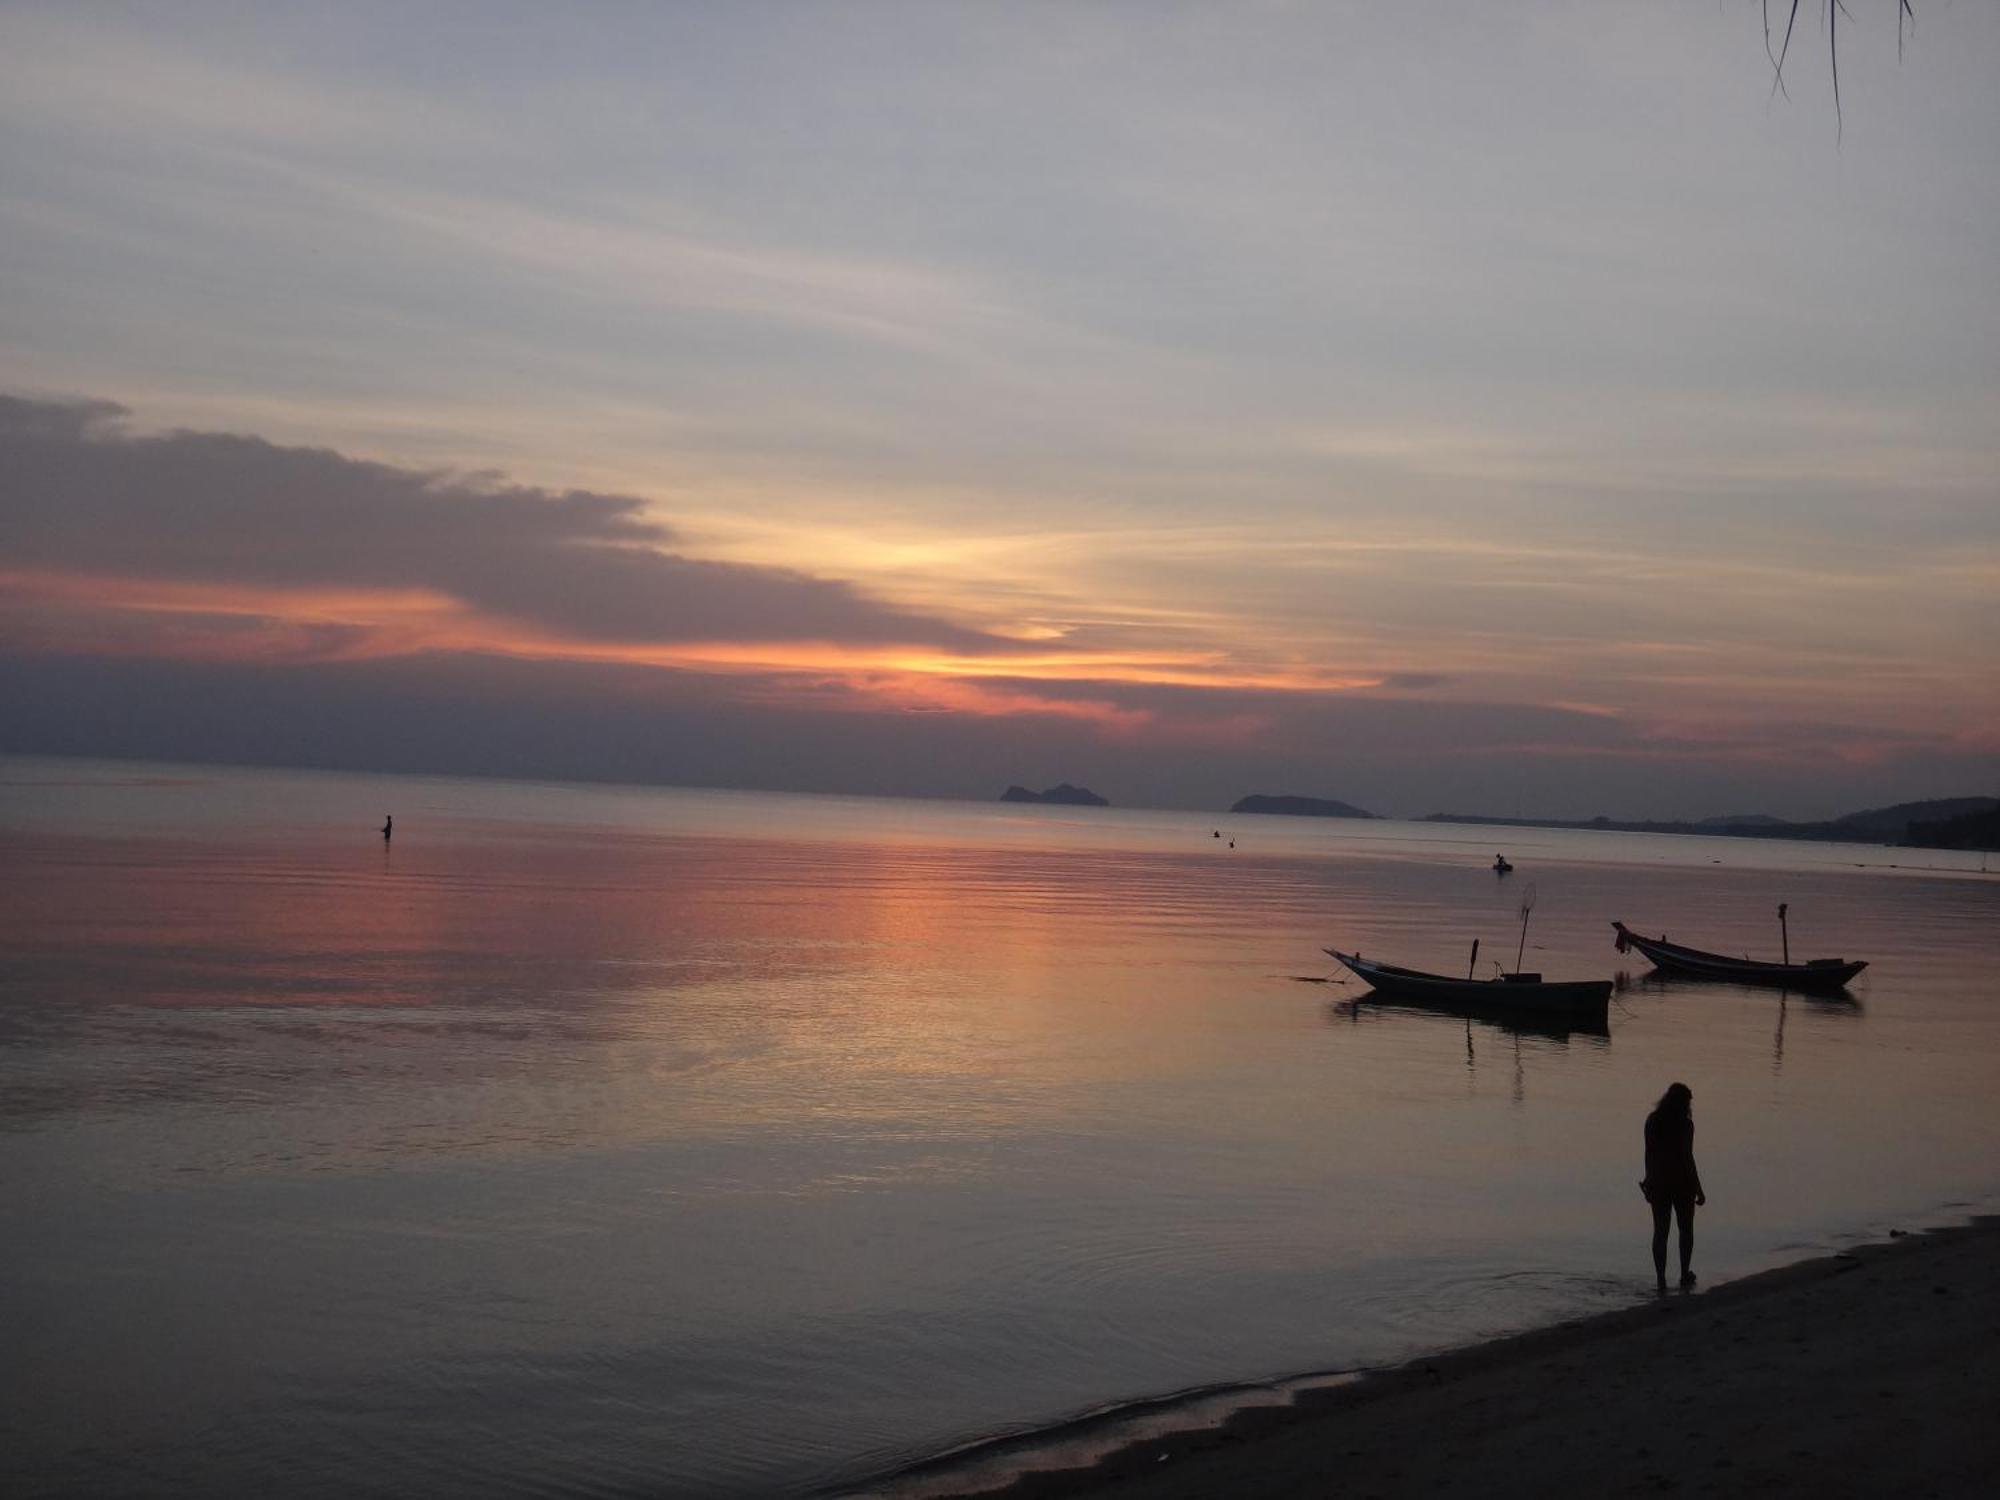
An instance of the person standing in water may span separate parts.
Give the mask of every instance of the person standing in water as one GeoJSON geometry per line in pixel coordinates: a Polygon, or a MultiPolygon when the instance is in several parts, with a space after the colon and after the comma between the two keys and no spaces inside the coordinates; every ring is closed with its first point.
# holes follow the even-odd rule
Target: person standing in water
{"type": "Polygon", "coordinates": [[[1672,1083],[1644,1122],[1645,1177],[1640,1185],[1653,1213],[1652,1252],[1659,1292],[1666,1291],[1666,1250],[1670,1214],[1677,1222],[1682,1288],[1691,1287],[1697,1279],[1691,1268],[1694,1210],[1706,1201],[1692,1149],[1694,1130],[1691,1114],[1692,1091],[1683,1083],[1672,1083]]]}
{"type": "Polygon", "coordinates": [[[386,842],[391,839],[393,828],[393,815],[385,815],[385,822],[381,830],[382,836],[386,842]]]}

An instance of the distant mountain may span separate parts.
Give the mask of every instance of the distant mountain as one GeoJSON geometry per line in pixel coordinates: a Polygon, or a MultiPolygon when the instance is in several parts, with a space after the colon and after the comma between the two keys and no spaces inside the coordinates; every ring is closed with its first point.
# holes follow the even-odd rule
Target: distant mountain
{"type": "MultiPolygon", "coordinates": [[[[1823,822],[1793,822],[1759,813],[1690,821],[1615,820],[1601,816],[1588,820],[1523,819],[1464,814],[1432,814],[1425,821],[1497,826],[1535,826],[1605,830],[1896,844],[1923,842],[1918,836],[1973,837],[1963,832],[1933,836],[1935,827],[2000,811],[2000,798],[1970,797],[1904,803],[1885,808],[1865,810],[1823,822]]],[[[1949,844],[1944,847],[1980,847],[1975,844],[1949,844]]]]}
{"type": "Polygon", "coordinates": [[[1604,818],[1585,821],[1565,821],[1447,812],[1427,815],[1420,821],[1494,826],[1542,827],[1547,826],[1625,829],[1634,826],[1610,821],[1604,818]]]}
{"type": "Polygon", "coordinates": [[[999,799],[1005,802],[1105,807],[1110,805],[1106,799],[1085,788],[1063,783],[1039,793],[1017,785],[1010,785],[999,799]]]}
{"type": "Polygon", "coordinates": [[[1937,848],[2000,851],[2000,809],[1987,809],[1931,820],[1915,820],[1908,825],[1907,841],[1914,845],[1937,848]]]}
{"type": "Polygon", "coordinates": [[[1340,801],[1293,795],[1275,795],[1253,794],[1240,799],[1229,810],[1233,813],[1275,814],[1298,816],[1373,819],[1376,815],[1340,801]]]}
{"type": "Polygon", "coordinates": [[[1902,841],[1907,838],[1912,824],[1918,822],[1939,822],[2000,809],[2000,799],[1988,797],[1969,797],[1905,803],[1848,814],[1827,825],[1842,832],[1830,836],[1862,840],[1902,841]]]}

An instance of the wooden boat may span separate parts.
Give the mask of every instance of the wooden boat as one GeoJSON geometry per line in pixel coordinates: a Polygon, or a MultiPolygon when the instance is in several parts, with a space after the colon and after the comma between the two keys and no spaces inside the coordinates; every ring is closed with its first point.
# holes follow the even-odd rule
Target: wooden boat
{"type": "Polygon", "coordinates": [[[1535,973],[1503,974],[1491,979],[1454,978],[1385,964],[1329,948],[1324,950],[1382,995],[1427,1003],[1473,1007],[1496,1014],[1510,1011],[1537,1015],[1602,1016],[1607,1008],[1613,981],[1547,981],[1535,973]]]}
{"type": "Polygon", "coordinates": [[[1659,969],[1689,977],[1809,991],[1837,991],[1867,967],[1866,961],[1819,959],[1800,964],[1761,961],[1713,953],[1633,933],[1620,921],[1613,921],[1619,950],[1636,949],[1659,969]]]}

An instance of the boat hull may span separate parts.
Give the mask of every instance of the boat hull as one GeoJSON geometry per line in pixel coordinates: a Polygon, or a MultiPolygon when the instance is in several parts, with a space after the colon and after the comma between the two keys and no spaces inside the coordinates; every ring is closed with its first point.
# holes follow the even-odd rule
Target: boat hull
{"type": "Polygon", "coordinates": [[[1533,977],[1511,976],[1487,980],[1453,978],[1382,964],[1330,948],[1324,950],[1382,995],[1432,1005],[1459,1006],[1495,1015],[1516,1014],[1541,1016],[1602,1017],[1607,1009],[1613,981],[1543,981],[1533,977]]]}
{"type": "Polygon", "coordinates": [[[1868,966],[1865,961],[1819,960],[1804,964],[1769,963],[1712,953],[1633,933],[1620,922],[1613,923],[1622,944],[1636,950],[1663,972],[1684,977],[1810,992],[1838,991],[1868,966]]]}

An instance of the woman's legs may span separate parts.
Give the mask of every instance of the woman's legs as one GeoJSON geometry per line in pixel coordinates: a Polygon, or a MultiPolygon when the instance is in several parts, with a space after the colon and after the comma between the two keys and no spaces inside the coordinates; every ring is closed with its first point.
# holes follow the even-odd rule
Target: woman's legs
{"type": "MultiPolygon", "coordinates": [[[[1678,1240],[1681,1271],[1681,1284],[1686,1287],[1696,1280],[1690,1268],[1693,1245],[1693,1228],[1694,1204],[1690,1199],[1674,1203],[1673,1208],[1678,1228],[1678,1240]]],[[[1665,1229],[1664,1216],[1656,1208],[1656,1239],[1660,1246],[1655,1258],[1664,1277],[1664,1249],[1665,1229]]]]}
{"type": "MultiPolygon", "coordinates": [[[[1650,1201],[1653,1218],[1652,1254],[1659,1288],[1663,1292],[1666,1288],[1666,1251],[1671,1208],[1668,1203],[1660,1201],[1650,1201]]],[[[1685,1217],[1682,1221],[1685,1244],[1686,1226],[1687,1222],[1685,1217]]]]}

